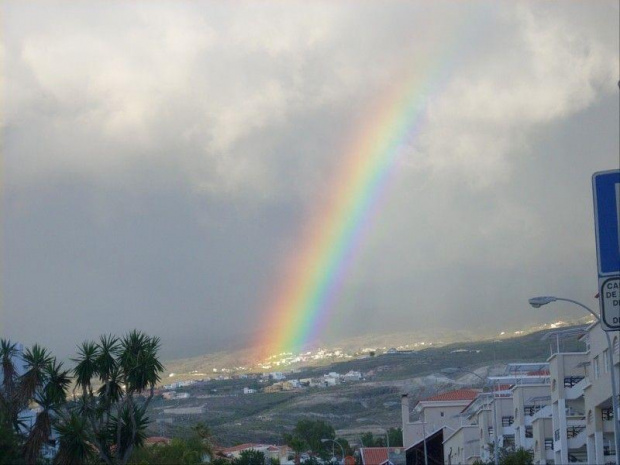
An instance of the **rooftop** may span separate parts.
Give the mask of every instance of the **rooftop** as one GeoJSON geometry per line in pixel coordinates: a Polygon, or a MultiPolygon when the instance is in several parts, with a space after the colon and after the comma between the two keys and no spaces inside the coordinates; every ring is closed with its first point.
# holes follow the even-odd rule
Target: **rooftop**
{"type": "Polygon", "coordinates": [[[476,398],[476,397],[480,392],[479,390],[471,389],[462,389],[458,390],[447,392],[430,397],[426,399],[421,400],[421,402],[431,402],[454,401],[470,401],[476,398]]]}
{"type": "MultiPolygon", "coordinates": [[[[388,448],[386,447],[361,447],[360,450],[363,465],[380,465],[388,461],[388,448]]],[[[399,453],[405,449],[396,447],[390,447],[389,450],[390,454],[399,453]]]]}

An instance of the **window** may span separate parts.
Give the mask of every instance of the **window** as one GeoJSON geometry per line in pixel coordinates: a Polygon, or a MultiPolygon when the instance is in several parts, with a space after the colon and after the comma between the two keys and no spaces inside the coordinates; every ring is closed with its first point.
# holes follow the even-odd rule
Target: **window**
{"type": "Polygon", "coordinates": [[[605,349],[602,356],[603,356],[604,366],[604,371],[605,373],[609,373],[610,369],[609,358],[609,353],[608,349],[605,349]]]}
{"type": "Polygon", "coordinates": [[[533,427],[531,426],[526,426],[525,429],[525,437],[528,438],[533,438],[533,427]]]}
{"type": "Polygon", "coordinates": [[[601,409],[602,420],[605,421],[609,421],[613,419],[613,408],[604,408],[606,409],[601,409]]]}
{"type": "Polygon", "coordinates": [[[593,415],[593,414],[592,410],[589,410],[587,416],[587,423],[590,424],[592,423],[593,415]]]}
{"type": "Polygon", "coordinates": [[[595,356],[593,360],[593,374],[595,379],[597,379],[601,376],[600,375],[599,356],[595,356]]]}
{"type": "Polygon", "coordinates": [[[613,340],[613,351],[615,355],[620,355],[620,345],[618,337],[616,335],[613,340]]]}
{"type": "Polygon", "coordinates": [[[442,410],[440,413],[441,418],[442,417],[444,417],[444,413],[442,410]]]}
{"type": "Polygon", "coordinates": [[[552,384],[552,391],[555,391],[556,389],[556,379],[553,379],[552,384]]]}

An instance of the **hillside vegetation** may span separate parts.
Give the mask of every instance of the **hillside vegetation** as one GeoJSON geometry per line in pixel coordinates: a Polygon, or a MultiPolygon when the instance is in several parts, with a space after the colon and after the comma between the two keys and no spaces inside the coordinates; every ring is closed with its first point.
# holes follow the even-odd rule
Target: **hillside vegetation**
{"type": "MultiPolygon", "coordinates": [[[[443,368],[460,367],[478,371],[481,375],[502,373],[507,362],[543,362],[549,357],[551,341],[540,340],[548,331],[542,331],[520,337],[491,341],[465,342],[403,354],[388,354],[303,369],[293,374],[295,378],[319,377],[330,371],[345,373],[351,370],[363,372],[365,380],[324,388],[308,388],[295,391],[244,395],[239,392],[253,381],[242,379],[234,379],[223,381],[211,381],[204,386],[181,389],[190,394],[189,398],[169,401],[157,400],[152,406],[153,418],[158,421],[154,426],[159,434],[178,434],[187,426],[199,421],[206,423],[212,430],[218,444],[231,445],[243,442],[281,443],[283,433],[291,431],[298,420],[304,418],[322,419],[329,422],[339,431],[339,435],[356,441],[360,432],[401,425],[400,393],[409,392],[413,401],[456,386],[480,384],[478,379],[467,375],[447,376],[441,373],[443,368]],[[174,415],[166,414],[164,410],[172,408],[198,407],[198,413],[174,415]]],[[[584,351],[584,344],[573,338],[561,342],[563,351],[584,351]]]]}

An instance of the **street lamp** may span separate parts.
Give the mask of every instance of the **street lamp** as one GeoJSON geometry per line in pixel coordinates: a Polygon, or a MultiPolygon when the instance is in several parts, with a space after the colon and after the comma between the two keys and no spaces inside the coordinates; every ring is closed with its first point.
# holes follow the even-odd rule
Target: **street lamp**
{"type": "Polygon", "coordinates": [[[344,449],[342,445],[336,440],[328,438],[323,438],[325,439],[321,439],[322,444],[323,443],[330,442],[330,441],[336,444],[341,448],[342,456],[343,463],[344,463],[345,455],[344,449]]]}
{"type": "MultiPolygon", "coordinates": [[[[496,398],[494,390],[492,393],[493,399],[493,408],[492,412],[493,418],[494,454],[494,465],[499,465],[499,446],[497,424],[497,419],[496,398]]],[[[473,374],[475,376],[485,383],[488,381],[486,379],[474,372],[463,368],[458,367],[456,368],[448,368],[441,370],[444,373],[452,373],[461,372],[473,374]]]]}
{"type": "MultiPolygon", "coordinates": [[[[610,373],[612,393],[612,403],[614,414],[614,430],[616,454],[617,459],[620,455],[620,439],[618,422],[620,421],[620,410],[618,404],[618,396],[614,370],[613,351],[613,346],[611,340],[607,331],[603,331],[605,334],[608,346],[608,361],[610,368],[610,373]]],[[[570,299],[551,296],[542,296],[529,299],[529,303],[532,307],[537,308],[556,301],[565,301],[576,305],[582,308],[591,314],[601,326],[601,320],[599,315],[587,306],[577,301],[570,299]]]]}

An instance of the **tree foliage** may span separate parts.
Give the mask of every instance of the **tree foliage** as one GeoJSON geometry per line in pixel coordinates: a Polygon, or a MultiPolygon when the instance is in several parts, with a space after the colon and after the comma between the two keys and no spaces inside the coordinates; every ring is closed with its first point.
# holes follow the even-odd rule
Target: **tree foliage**
{"type": "MultiPolygon", "coordinates": [[[[158,444],[135,449],[129,461],[130,465],[195,465],[204,463],[206,456],[213,456],[212,448],[211,435],[207,426],[202,423],[198,423],[191,428],[191,433],[187,439],[175,438],[168,444],[158,444]]],[[[227,460],[224,465],[231,465],[227,460]]]]}
{"type": "Polygon", "coordinates": [[[101,336],[98,342],[85,341],[78,348],[78,356],[73,360],[76,364],[73,371],[80,396],[76,403],[71,406],[59,422],[61,454],[83,454],[88,453],[76,445],[81,444],[91,444],[100,460],[108,465],[126,464],[135,448],[142,446],[149,421],[146,412],[154,393],[154,388],[164,368],[158,358],[160,343],[159,339],[135,330],[120,338],[109,335],[101,336]]]}
{"type": "Polygon", "coordinates": [[[43,446],[50,437],[53,424],[66,400],[66,391],[70,383],[69,370],[63,370],[63,365],[44,348],[36,344],[22,352],[17,345],[6,339],[0,339],[0,363],[2,374],[2,382],[0,386],[0,427],[5,438],[0,443],[0,447],[7,450],[3,457],[14,455],[13,462],[22,461],[29,465],[37,462],[43,446]],[[20,413],[26,410],[32,404],[38,404],[38,410],[31,425],[25,424],[20,417],[20,413]],[[19,370],[18,364],[22,366],[24,370],[19,370]]]}
{"type": "Polygon", "coordinates": [[[332,425],[322,420],[316,420],[304,419],[299,421],[294,428],[292,436],[303,441],[308,446],[309,450],[323,458],[328,457],[331,453],[331,444],[322,442],[322,439],[335,439],[335,431],[332,425]]]}

